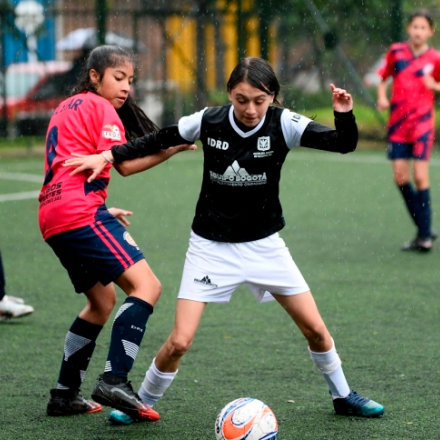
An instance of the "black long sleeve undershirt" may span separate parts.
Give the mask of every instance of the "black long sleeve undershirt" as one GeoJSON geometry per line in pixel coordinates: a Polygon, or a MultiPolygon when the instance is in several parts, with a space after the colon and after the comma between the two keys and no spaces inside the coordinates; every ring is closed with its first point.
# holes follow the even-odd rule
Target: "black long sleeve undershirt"
{"type": "Polygon", "coordinates": [[[352,111],[344,113],[334,111],[336,130],[313,121],[308,124],[301,137],[300,146],[315,149],[333,152],[338,152],[344,154],[355,151],[358,140],[358,130],[354,115],[352,111]]]}
{"type": "MultiPolygon", "coordinates": [[[[300,146],[315,149],[345,154],[355,150],[358,142],[358,131],[353,112],[340,113],[335,111],[335,124],[336,130],[313,121],[308,124],[303,133],[300,142],[300,146]]],[[[134,139],[124,144],[113,146],[111,150],[115,162],[118,163],[128,160],[151,155],[169,147],[184,144],[190,144],[194,142],[181,137],[177,125],[172,125],[151,134],[134,139]]]]}
{"type": "Polygon", "coordinates": [[[169,147],[184,144],[192,144],[193,142],[183,139],[180,135],[177,125],[172,125],[164,128],[158,131],[132,140],[124,144],[113,146],[111,150],[115,162],[118,163],[128,160],[151,155],[169,147]]]}

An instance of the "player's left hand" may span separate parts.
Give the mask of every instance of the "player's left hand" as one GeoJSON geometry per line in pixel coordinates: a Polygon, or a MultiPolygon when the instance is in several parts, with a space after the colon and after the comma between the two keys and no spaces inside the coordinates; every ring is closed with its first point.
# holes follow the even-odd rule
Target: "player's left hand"
{"type": "Polygon", "coordinates": [[[333,109],[338,112],[347,112],[353,109],[353,100],[351,95],[344,89],[338,88],[333,84],[329,84],[332,91],[332,97],[333,109]]]}
{"type": "Polygon", "coordinates": [[[124,226],[129,227],[130,223],[126,218],[126,216],[129,216],[133,215],[133,212],[118,208],[113,207],[108,209],[109,213],[111,214],[120,221],[123,225],[124,226]]]}
{"type": "Polygon", "coordinates": [[[87,178],[87,182],[90,183],[97,177],[108,164],[104,157],[100,154],[85,155],[81,154],[73,153],[71,154],[76,158],[64,160],[63,167],[77,167],[69,174],[72,176],[79,173],[83,171],[92,171],[91,175],[87,178]]]}

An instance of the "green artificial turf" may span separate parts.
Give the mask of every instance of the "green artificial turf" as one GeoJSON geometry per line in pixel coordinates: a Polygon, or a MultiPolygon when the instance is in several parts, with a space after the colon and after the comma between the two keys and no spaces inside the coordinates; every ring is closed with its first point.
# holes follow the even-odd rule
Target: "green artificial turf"
{"type": "MultiPolygon", "coordinates": [[[[192,349],[183,358],[180,370],[172,386],[156,407],[163,419],[156,423],[115,427],[106,421],[107,412],[62,418],[49,418],[45,414],[49,391],[56,383],[66,331],[84,304],[83,297],[74,293],[67,275],[51,250],[43,241],[38,228],[36,199],[0,202],[0,245],[7,277],[7,292],[22,297],[35,308],[35,314],[21,319],[0,323],[1,440],[117,440],[126,438],[132,440],[214,440],[214,423],[217,414],[226,403],[238,397],[251,396],[266,401],[279,420],[279,440],[300,440],[438,439],[438,429],[440,368],[438,343],[439,325],[440,250],[436,247],[430,254],[408,254],[399,250],[402,243],[414,236],[414,229],[392,180],[391,169],[382,152],[358,152],[345,156],[299,149],[291,153],[285,163],[281,187],[281,195],[287,226],[281,232],[296,262],[309,284],[325,321],[336,343],[350,386],[359,392],[384,404],[386,411],[381,419],[364,419],[335,416],[325,382],[312,363],[303,337],[284,311],[275,302],[259,306],[244,286],[238,289],[229,305],[208,305],[192,349]]],[[[202,156],[200,152],[184,152],[150,171],[123,179],[114,170],[107,204],[135,211],[129,230],[163,285],[163,294],[152,316],[130,378],[137,389],[154,355],[172,329],[176,299],[192,220],[201,180],[202,156]]],[[[38,190],[38,182],[4,179],[1,172],[43,175],[42,158],[4,158],[0,163],[0,195],[38,190]]],[[[101,334],[82,388],[83,394],[88,397],[97,377],[104,369],[111,326],[110,321],[101,334]]],[[[431,174],[434,211],[440,206],[440,161],[437,153],[432,161],[431,174]]],[[[118,290],[118,305],[125,296],[118,290]]]]}

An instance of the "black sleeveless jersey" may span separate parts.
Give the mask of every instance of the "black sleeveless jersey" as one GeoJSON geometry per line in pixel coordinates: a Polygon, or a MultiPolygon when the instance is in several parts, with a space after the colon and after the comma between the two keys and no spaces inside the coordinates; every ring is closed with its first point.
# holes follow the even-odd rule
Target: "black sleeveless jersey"
{"type": "Polygon", "coordinates": [[[193,231],[199,235],[210,240],[226,242],[243,242],[257,240],[273,234],[283,228],[285,224],[279,199],[279,186],[281,169],[289,149],[285,142],[281,125],[281,114],[284,109],[273,107],[268,108],[264,123],[258,131],[247,137],[240,135],[231,124],[229,117],[230,105],[207,108],[202,116],[200,135],[204,153],[203,178],[202,186],[192,226],[193,231]]]}

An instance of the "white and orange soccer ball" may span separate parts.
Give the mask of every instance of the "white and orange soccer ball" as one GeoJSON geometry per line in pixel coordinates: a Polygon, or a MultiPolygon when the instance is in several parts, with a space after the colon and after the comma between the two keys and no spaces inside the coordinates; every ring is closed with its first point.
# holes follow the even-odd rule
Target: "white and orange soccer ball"
{"type": "Polygon", "coordinates": [[[278,433],[278,424],[275,416],[271,409],[263,402],[253,398],[248,397],[237,399],[227,404],[220,412],[217,417],[215,424],[215,430],[216,440],[276,440],[278,433]]]}

